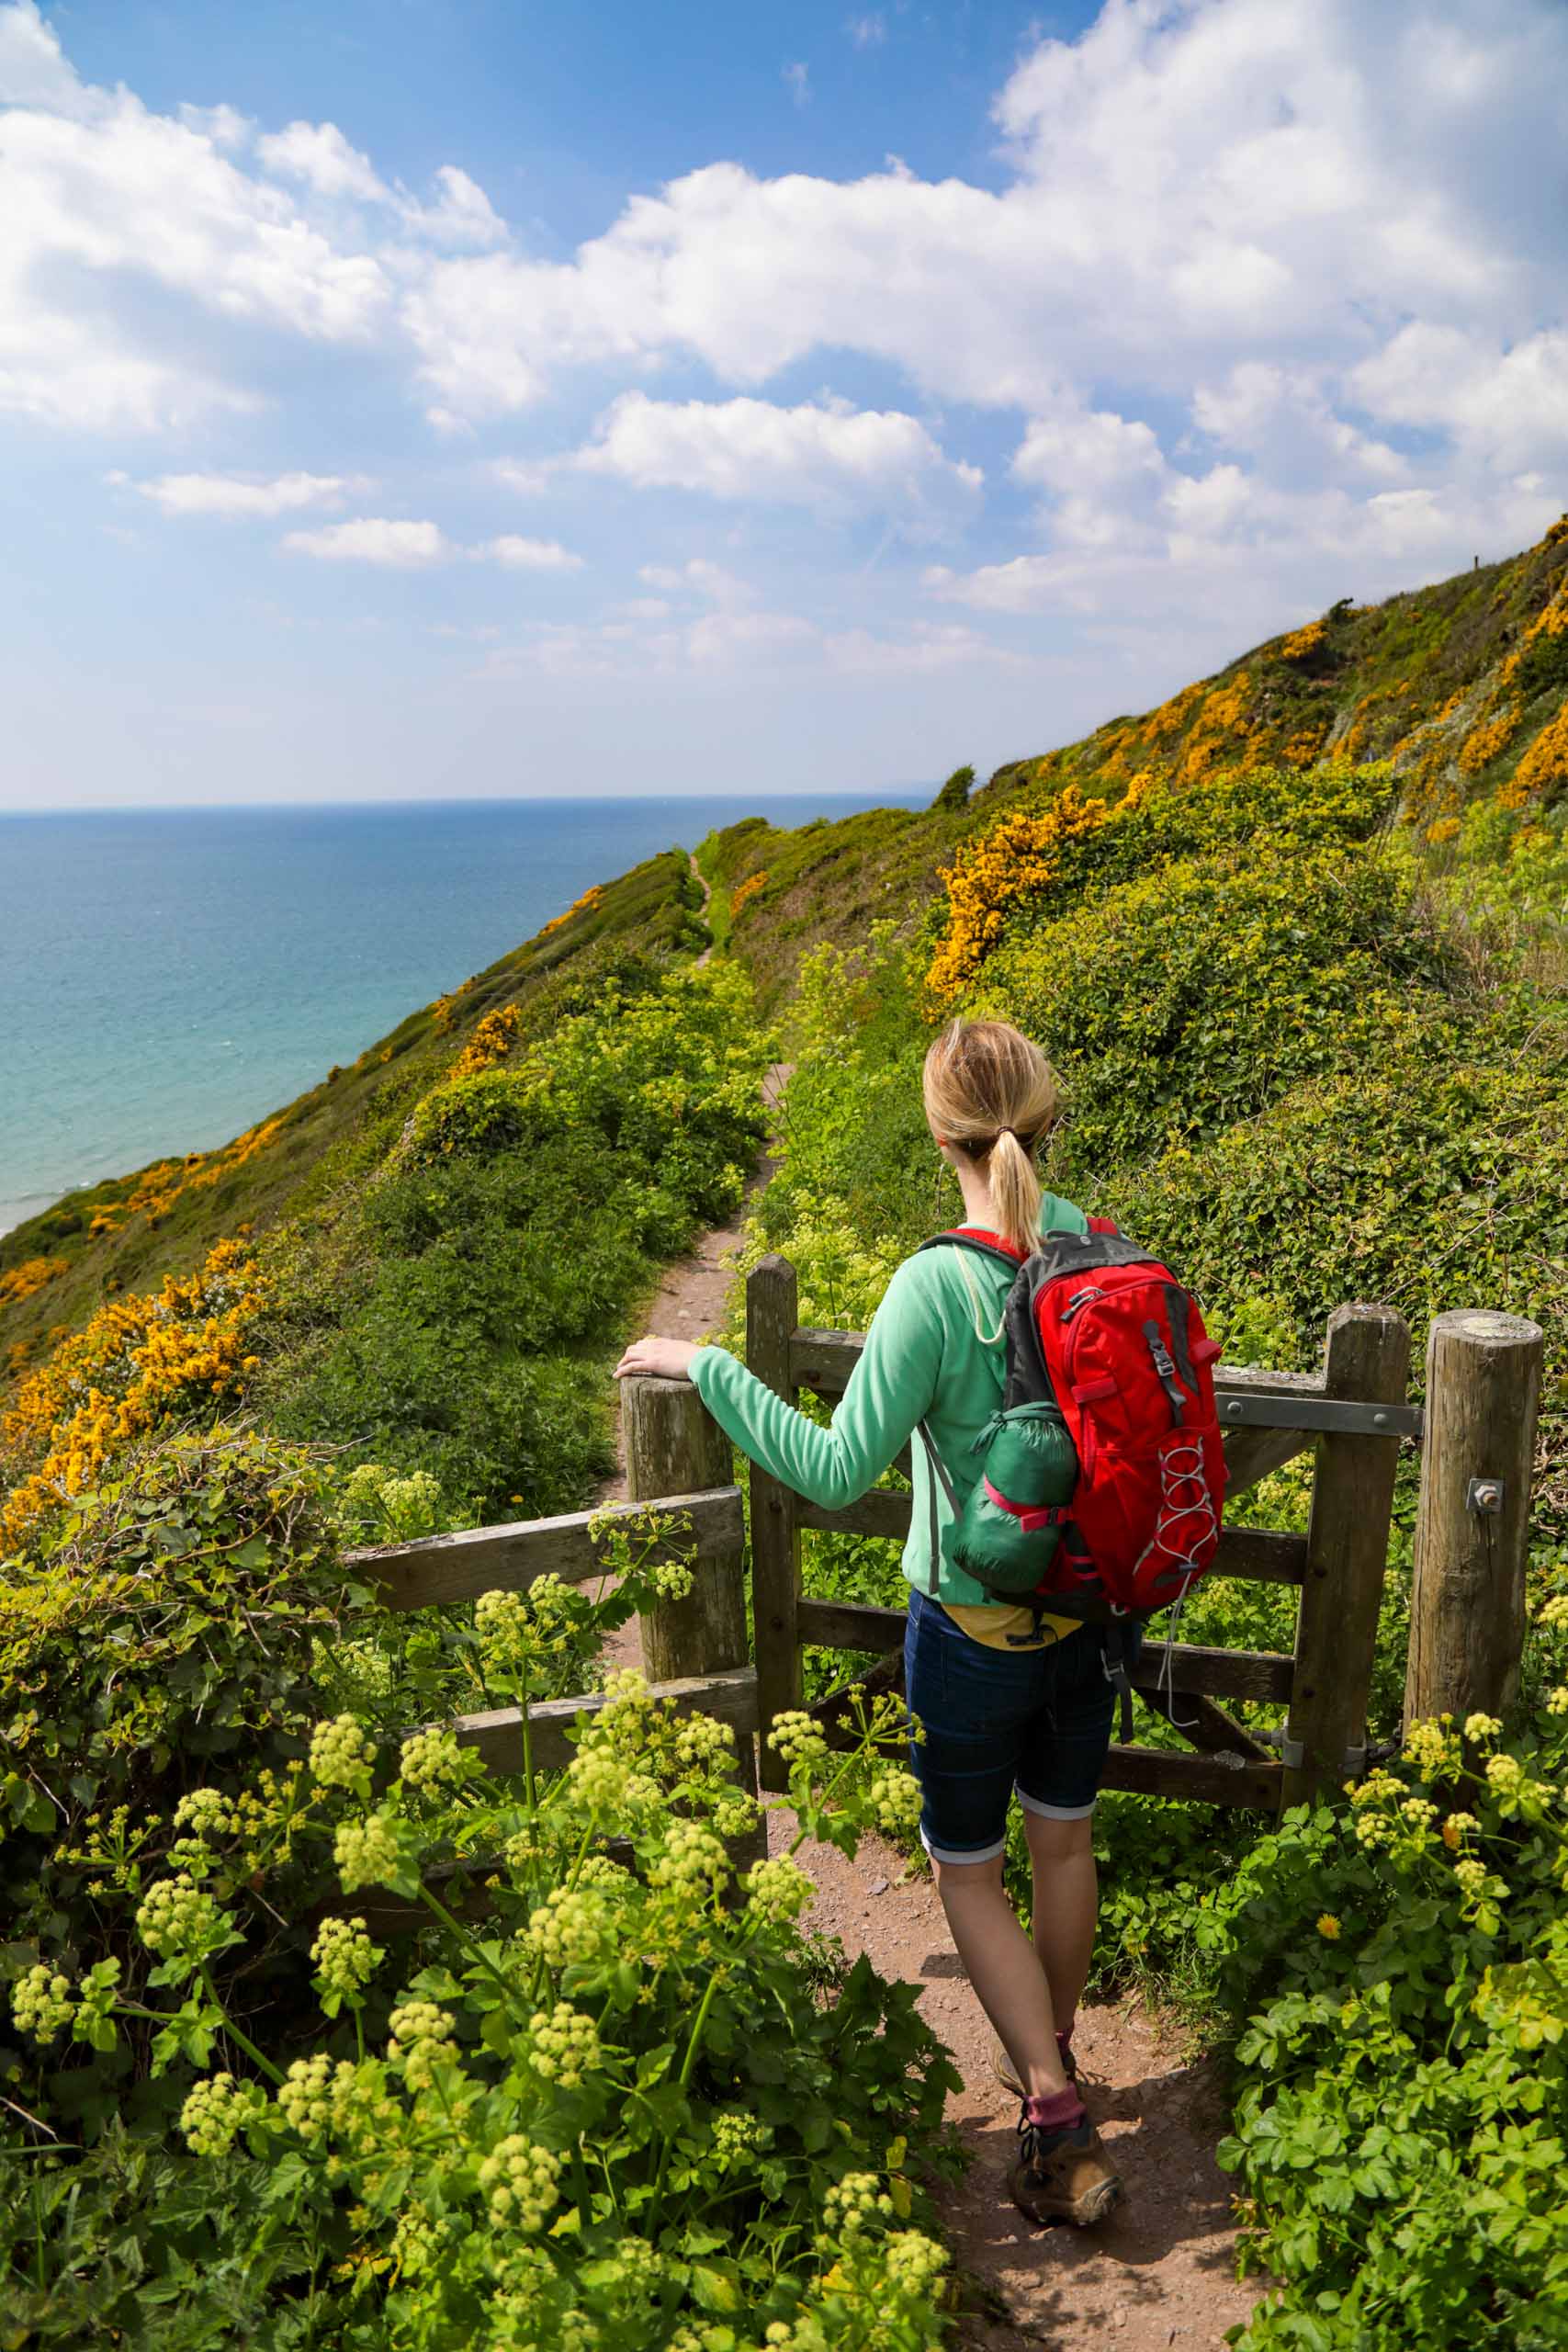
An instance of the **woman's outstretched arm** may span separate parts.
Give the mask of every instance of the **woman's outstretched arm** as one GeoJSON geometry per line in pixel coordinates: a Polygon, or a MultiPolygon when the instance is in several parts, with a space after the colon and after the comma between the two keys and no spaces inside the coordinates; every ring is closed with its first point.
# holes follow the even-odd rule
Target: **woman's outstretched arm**
{"type": "Polygon", "coordinates": [[[829,1427],[823,1428],[786,1404],[724,1348],[656,1340],[634,1342],[616,1367],[617,1376],[648,1372],[691,1378],[707,1408],[740,1450],[784,1483],[823,1508],[840,1509],[864,1494],[898,1454],[932,1403],[941,1369],[943,1330],[928,1290],[929,1270],[908,1260],[897,1272],[871,1323],[863,1349],[829,1427]]]}

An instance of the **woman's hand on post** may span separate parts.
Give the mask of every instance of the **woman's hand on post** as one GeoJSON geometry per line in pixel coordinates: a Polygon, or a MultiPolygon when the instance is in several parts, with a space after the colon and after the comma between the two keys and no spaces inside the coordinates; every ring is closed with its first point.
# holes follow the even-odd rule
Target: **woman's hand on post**
{"type": "Polygon", "coordinates": [[[615,1376],[619,1379],[635,1374],[676,1378],[687,1377],[691,1361],[696,1351],[694,1342],[660,1338],[649,1335],[630,1344],[616,1365],[615,1376]]]}

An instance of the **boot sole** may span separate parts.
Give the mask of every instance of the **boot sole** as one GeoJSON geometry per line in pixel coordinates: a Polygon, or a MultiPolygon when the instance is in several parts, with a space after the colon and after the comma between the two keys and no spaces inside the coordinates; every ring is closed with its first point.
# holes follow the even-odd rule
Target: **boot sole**
{"type": "Polygon", "coordinates": [[[1125,2190],[1118,2179],[1100,2184],[1071,2206],[1065,2205],[1043,2210],[1025,2202],[1015,2194],[1012,2200],[1026,2217],[1043,2226],[1060,2223],[1079,2228],[1092,2228],[1104,2222],[1125,2197],[1125,2190]]]}

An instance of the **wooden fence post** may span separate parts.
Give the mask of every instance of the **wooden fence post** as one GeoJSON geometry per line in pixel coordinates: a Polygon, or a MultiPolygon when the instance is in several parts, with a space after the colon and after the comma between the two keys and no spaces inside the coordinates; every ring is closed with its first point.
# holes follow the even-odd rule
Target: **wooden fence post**
{"type": "MultiPolygon", "coordinates": [[[[750,1529],[755,1642],[760,1714],[764,1732],[761,1748],[761,1784],[771,1792],[787,1789],[789,1774],[766,1740],[765,1728],[776,1713],[802,1706],[803,1681],[796,1612],[800,1589],[800,1539],[791,1491],[754,1464],[750,1470],[750,1529]]],[[[797,1395],[790,1374],[790,1343],[798,1321],[798,1287],[795,1269],[785,1258],[773,1253],[761,1259],[748,1277],[746,1360],[751,1372],[792,1405],[797,1395]]]]}
{"type": "MultiPolygon", "coordinates": [[[[639,1501],[687,1494],[730,1485],[733,1466],[729,1441],[688,1381],[634,1374],[622,1383],[623,1421],[629,1500],[639,1501]]],[[[694,1588],[682,1600],[664,1601],[638,1620],[644,1668],[649,1682],[671,1681],[745,1667],[749,1662],[742,1549],[693,1564],[694,1588]]],[[[742,1786],[754,1796],[758,1788],[756,1750],[750,1736],[735,1735],[742,1786]]],[[[731,1843],[732,1857],[739,1866],[766,1855],[766,1824],[761,1822],[755,1832],[731,1843]]]]}
{"type": "MultiPolygon", "coordinates": [[[[733,1475],[729,1441],[703,1406],[694,1387],[687,1381],[637,1374],[622,1382],[623,1415],[628,1498],[635,1501],[680,1496],[729,1485],[733,1475]]],[[[671,1680],[745,1666],[748,1660],[743,1575],[738,1556],[695,1562],[692,1592],[681,1600],[667,1600],[638,1620],[644,1665],[649,1681],[671,1680]]]]}
{"type": "Polygon", "coordinates": [[[1524,1623],[1531,1475],[1543,1356],[1543,1330],[1532,1321],[1493,1311],[1458,1310],[1435,1317],[1428,1336],[1426,1413],[1404,1710],[1405,1724],[1449,1712],[1461,1721],[1475,1711],[1502,1717],[1517,1696],[1524,1623]]]}
{"type": "MultiPolygon", "coordinates": [[[[1286,1736],[1280,1810],[1337,1791],[1364,1750],[1367,1710],[1389,1537],[1399,1442],[1397,1435],[1334,1431],[1319,1439],[1294,1656],[1294,1671],[1286,1736]]],[[[1351,1303],[1336,1308],[1328,1322],[1324,1391],[1326,1397],[1392,1405],[1404,1400],[1411,1337],[1404,1318],[1388,1306],[1351,1303]]]]}

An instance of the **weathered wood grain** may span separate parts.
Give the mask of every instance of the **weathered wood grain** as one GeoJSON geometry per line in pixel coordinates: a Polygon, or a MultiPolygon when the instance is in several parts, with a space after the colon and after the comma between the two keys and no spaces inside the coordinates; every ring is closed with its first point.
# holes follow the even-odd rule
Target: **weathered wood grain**
{"type": "MultiPolygon", "coordinates": [[[[654,1496],[718,1489],[730,1478],[732,1465],[730,1442],[688,1381],[635,1375],[621,1383],[628,1496],[638,1504],[654,1496]]],[[[692,1593],[678,1600],[666,1600],[639,1621],[644,1667],[651,1680],[669,1680],[744,1666],[749,1656],[741,1538],[739,1532],[728,1554],[710,1554],[695,1561],[692,1593]]]]}
{"type": "MultiPolygon", "coordinates": [[[[673,1700],[679,1713],[707,1713],[746,1734],[758,1729],[758,1677],[749,1665],[725,1672],[671,1679],[650,1685],[651,1697],[673,1700]]],[[[575,1747],[567,1733],[577,1722],[598,1713],[608,1702],[606,1693],[596,1691],[536,1703],[526,1710],[535,1771],[560,1770],[571,1760],[575,1747]]],[[[457,1716],[452,1725],[459,1745],[479,1752],[487,1770],[501,1777],[523,1772],[522,1711],[513,1708],[457,1716]]]]}
{"type": "Polygon", "coordinates": [[[1461,1721],[1474,1711],[1502,1717],[1517,1699],[1525,1623],[1525,1575],[1529,1544],[1530,1487],[1544,1347],[1540,1326],[1495,1311],[1458,1310],[1438,1317],[1430,1328],[1427,1358],[1427,1417],[1416,1537],[1410,1640],[1404,1708],[1406,1724],[1449,1711],[1461,1721]],[[1483,1509],[1495,1486],[1499,1509],[1483,1509]]]}
{"type": "MultiPolygon", "coordinates": [[[[755,1642],[760,1704],[765,1723],[781,1712],[800,1708],[803,1690],[796,1616],[800,1588],[800,1546],[796,1497],[755,1464],[750,1468],[750,1524],[755,1642]]],[[[747,1278],[747,1363],[754,1374],[793,1405],[796,1393],[790,1344],[797,1324],[797,1283],[794,1267],[781,1256],[770,1255],[761,1260],[747,1278]]],[[[787,1770],[764,1737],[760,1760],[761,1784],[773,1792],[788,1788],[787,1770]]]]}
{"type": "Polygon", "coordinates": [[[681,1517],[690,1523],[690,1537],[675,1534],[662,1550],[668,1556],[684,1556],[694,1548],[699,1562],[733,1555],[744,1538],[740,1489],[728,1484],[702,1491],[666,1495],[643,1503],[611,1506],[604,1512],[581,1512],[525,1522],[504,1523],[348,1553],[344,1560],[358,1580],[374,1587],[383,1605],[400,1611],[467,1600],[495,1589],[524,1590],[541,1575],[552,1572],[568,1583],[587,1581],[604,1568],[601,1548],[589,1532],[600,1517],[628,1516],[650,1510],[681,1517]]]}
{"type": "MultiPolygon", "coordinates": [[[[1366,1719],[1400,1442],[1397,1436],[1328,1431],[1320,1436],[1295,1650],[1295,1667],[1286,1737],[1299,1745],[1301,1761],[1285,1763],[1282,1802],[1287,1807],[1338,1789],[1365,1744],[1366,1719]]],[[[1336,1308],[1328,1323],[1324,1386],[1325,1396],[1395,1405],[1404,1400],[1411,1340],[1404,1319],[1389,1306],[1351,1303],[1336,1308]]]]}

